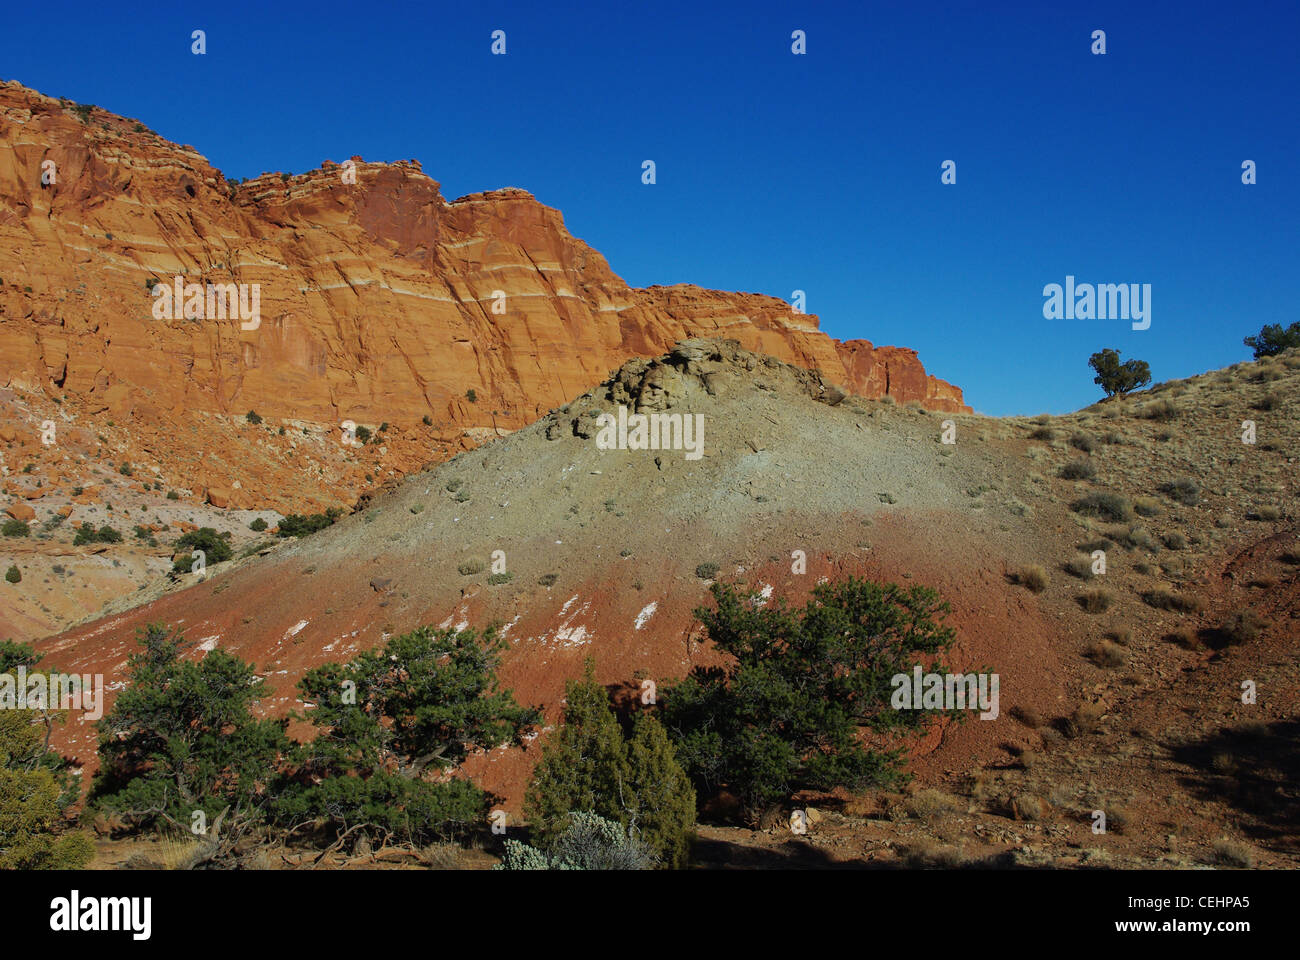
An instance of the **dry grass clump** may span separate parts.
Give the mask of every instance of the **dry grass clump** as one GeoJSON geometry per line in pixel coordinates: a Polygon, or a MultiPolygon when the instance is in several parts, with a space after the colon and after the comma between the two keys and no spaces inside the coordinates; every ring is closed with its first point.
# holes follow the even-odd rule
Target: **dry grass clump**
{"type": "Polygon", "coordinates": [[[1082,431],[1071,434],[1068,440],[1069,445],[1085,453],[1092,453],[1095,448],[1095,443],[1092,437],[1082,431]]]}
{"type": "Polygon", "coordinates": [[[1026,726],[1032,729],[1039,729],[1045,724],[1040,714],[1033,707],[1014,706],[1010,712],[1013,717],[1026,726]]]}
{"type": "Polygon", "coordinates": [[[930,788],[926,788],[918,791],[904,801],[903,807],[909,816],[916,819],[928,821],[940,820],[956,812],[960,805],[954,798],[940,791],[930,788]]]}
{"type": "Polygon", "coordinates": [[[1139,525],[1134,525],[1127,528],[1119,527],[1108,530],[1108,535],[1117,543],[1129,550],[1140,549],[1155,553],[1159,551],[1159,545],[1146,528],[1139,525]]]}
{"type": "Polygon", "coordinates": [[[1063,479],[1072,480],[1092,480],[1096,475],[1096,469],[1091,462],[1084,460],[1076,460],[1067,463],[1061,468],[1059,474],[1063,479]]]}
{"type": "Polygon", "coordinates": [[[1176,480],[1167,482],[1161,486],[1161,492],[1165,493],[1169,498],[1188,506],[1196,506],[1200,501],[1200,488],[1196,481],[1188,477],[1183,477],[1176,480]]]}
{"type": "Polygon", "coordinates": [[[1145,403],[1138,407],[1134,414],[1137,418],[1161,422],[1169,422],[1176,418],[1179,412],[1177,406],[1171,400],[1164,399],[1145,403]]]}
{"type": "Polygon", "coordinates": [[[1264,394],[1251,404],[1252,409],[1263,411],[1271,411],[1275,409],[1279,406],[1281,401],[1276,394],[1270,392],[1264,394]]]}
{"type": "Polygon", "coordinates": [[[1244,844],[1224,837],[1214,842],[1212,854],[1214,863],[1223,866],[1251,869],[1254,865],[1254,855],[1250,848],[1244,844]]]}
{"type": "Polygon", "coordinates": [[[1116,522],[1127,521],[1133,519],[1133,506],[1127,499],[1117,494],[1106,492],[1094,492],[1073,502],[1070,506],[1071,510],[1084,516],[1095,517],[1116,522]]]}
{"type": "Polygon", "coordinates": [[[902,858],[907,869],[958,869],[967,865],[969,861],[965,853],[956,847],[940,845],[930,839],[922,839],[908,846],[902,858]]]}
{"type": "Polygon", "coordinates": [[[1161,511],[1161,504],[1156,498],[1145,496],[1141,496],[1134,499],[1133,504],[1135,512],[1142,517],[1152,517],[1158,515],[1161,511]]]}
{"type": "Polygon", "coordinates": [[[1181,532],[1175,531],[1166,534],[1161,538],[1166,548],[1172,550],[1184,550],[1187,546],[1187,539],[1181,532]]]}
{"type": "Polygon", "coordinates": [[[437,870],[454,870],[467,868],[465,861],[466,849],[460,845],[453,843],[433,843],[425,846],[419,852],[418,858],[424,866],[437,870]]]}
{"type": "Polygon", "coordinates": [[[1204,603],[1198,597],[1177,593],[1164,589],[1158,589],[1141,594],[1144,602],[1153,608],[1174,611],[1182,613],[1200,613],[1204,608],[1204,603]]]}
{"type": "Polygon", "coordinates": [[[1122,647],[1108,639],[1102,639],[1090,647],[1087,652],[1087,658],[1100,667],[1107,668],[1115,668],[1125,665],[1126,658],[1122,647]]]}
{"type": "Polygon", "coordinates": [[[1177,578],[1181,578],[1185,576],[1187,571],[1187,565],[1183,558],[1175,555],[1168,558],[1160,562],[1160,569],[1167,575],[1177,578]]]}
{"type": "Polygon", "coordinates": [[[1126,807],[1116,804],[1107,804],[1102,807],[1106,816],[1106,830],[1110,832],[1123,834],[1130,825],[1132,820],[1131,814],[1126,807]]]}
{"type": "Polygon", "coordinates": [[[1015,819],[1032,822],[1036,822],[1045,818],[1050,811],[1050,805],[1040,797],[1026,793],[1020,793],[1012,797],[1009,804],[1011,814],[1015,819]]]}
{"type": "Polygon", "coordinates": [[[1043,592],[1047,587],[1049,580],[1047,572],[1041,566],[1033,565],[1021,569],[1014,576],[1016,582],[1035,594],[1043,592]]]}
{"type": "Polygon", "coordinates": [[[1085,612],[1092,614],[1102,613],[1109,608],[1113,600],[1112,594],[1104,589],[1094,589],[1085,592],[1079,596],[1078,602],[1085,612]]]}
{"type": "Polygon", "coordinates": [[[1195,631],[1186,627],[1181,627],[1172,631],[1163,638],[1167,641],[1173,643],[1182,648],[1188,650],[1196,650],[1201,646],[1199,638],[1195,631]]]}
{"type": "Polygon", "coordinates": [[[1094,576],[1093,569],[1093,562],[1090,556],[1081,554],[1063,564],[1064,571],[1080,579],[1089,580],[1094,576]]]}
{"type": "Polygon", "coordinates": [[[1029,434],[1029,438],[1035,440],[1049,441],[1055,439],[1057,432],[1050,427],[1042,426],[1034,430],[1029,434]]]}
{"type": "Polygon", "coordinates": [[[1099,727],[1101,718],[1104,714],[1104,707],[1099,703],[1084,703],[1079,706],[1070,717],[1066,718],[1062,725],[1064,734],[1069,738],[1074,739],[1095,732],[1099,727]]]}
{"type": "Polygon", "coordinates": [[[1218,634],[1226,645],[1236,645],[1256,640],[1270,624],[1249,608],[1242,608],[1231,613],[1223,620],[1218,629],[1218,634]]]}
{"type": "Polygon", "coordinates": [[[1280,507],[1272,505],[1266,505],[1258,508],[1250,515],[1251,519],[1273,522],[1282,518],[1283,512],[1280,507]]]}

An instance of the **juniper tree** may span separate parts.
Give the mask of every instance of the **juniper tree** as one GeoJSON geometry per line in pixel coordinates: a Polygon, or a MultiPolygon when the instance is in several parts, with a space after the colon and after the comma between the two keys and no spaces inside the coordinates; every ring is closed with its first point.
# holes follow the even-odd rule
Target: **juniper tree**
{"type": "Polygon", "coordinates": [[[329,663],[307,672],[299,684],[302,699],[311,705],[304,717],[318,729],[318,735],[297,752],[297,775],[276,802],[276,816],[287,823],[311,819],[340,833],[369,826],[417,843],[454,835],[485,819],[490,797],[469,781],[454,778],[437,782],[426,780],[425,773],[455,768],[473,751],[517,742],[539,722],[540,712],[517,705],[512,692],[497,687],[496,670],[504,644],[493,630],[438,630],[427,626],[390,639],[382,649],[364,652],[348,663],[329,663]]]}
{"type": "MultiPolygon", "coordinates": [[[[79,795],[69,762],[47,748],[51,725],[64,717],[62,711],[0,709],[0,869],[73,869],[85,866],[94,854],[93,844],[85,834],[64,831],[66,811],[79,795]]],[[[0,641],[0,674],[36,666],[42,658],[29,644],[0,641]]]]}
{"type": "Polygon", "coordinates": [[[1108,396],[1123,396],[1150,383],[1152,378],[1148,362],[1131,359],[1120,363],[1119,352],[1113,349],[1107,348],[1090,356],[1089,364],[1097,374],[1094,378],[1094,382],[1102,387],[1108,396]]]}
{"type": "Polygon", "coordinates": [[[790,610],[782,600],[767,606],[732,584],[716,583],[711,589],[716,607],[695,612],[716,648],[728,657],[722,666],[699,667],[664,692],[664,723],[677,748],[677,756],[703,795],[727,788],[754,815],[804,789],[861,788],[899,783],[906,779],[901,748],[867,747],[860,738],[865,728],[886,735],[915,731],[934,718],[935,711],[891,709],[892,678],[927,658],[933,671],[944,672],[939,656],[952,645],[954,631],[942,623],[950,608],[933,590],[920,586],[902,587],[849,577],[845,582],[819,584],[802,610],[790,610]]]}
{"type": "Polygon", "coordinates": [[[594,663],[588,657],[581,680],[566,683],[566,703],[562,724],[547,744],[525,797],[525,811],[535,842],[549,852],[572,825],[572,814],[591,813],[624,826],[632,837],[646,844],[660,863],[671,868],[686,864],[695,829],[695,793],[660,722],[647,711],[636,715],[631,739],[626,739],[603,687],[594,680],[594,663]]]}
{"type": "Polygon", "coordinates": [[[1256,360],[1266,356],[1272,356],[1292,348],[1300,347],[1300,321],[1295,321],[1285,329],[1279,324],[1265,324],[1258,334],[1244,338],[1243,343],[1252,349],[1256,360]]]}
{"type": "Polygon", "coordinates": [[[255,719],[252,713],[261,685],[252,665],[217,648],[197,662],[180,658],[189,645],[182,632],[158,623],[138,631],[140,650],[128,659],[127,684],[99,724],[100,769],[91,788],[90,803],[97,810],[119,816],[129,826],[141,829],[167,824],[187,830],[197,823],[214,824],[225,813],[225,822],[241,829],[260,821],[268,796],[268,786],[276,779],[279,761],[289,749],[284,720],[255,719]]]}

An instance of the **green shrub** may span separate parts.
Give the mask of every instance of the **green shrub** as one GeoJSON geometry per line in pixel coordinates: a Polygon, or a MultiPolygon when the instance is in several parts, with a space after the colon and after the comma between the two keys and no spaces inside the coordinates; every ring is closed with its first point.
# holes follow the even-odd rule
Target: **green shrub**
{"type": "Polygon", "coordinates": [[[631,740],[627,740],[610,706],[607,691],[595,681],[593,661],[586,660],[583,680],[566,683],[566,699],[563,723],[547,743],[525,797],[525,810],[535,842],[550,853],[569,826],[571,814],[592,812],[624,826],[635,825],[639,836],[666,866],[681,867],[687,860],[695,825],[695,793],[660,722],[647,712],[638,713],[631,740]]]}
{"type": "Polygon", "coordinates": [[[260,532],[265,531],[268,527],[267,521],[261,517],[256,517],[249,525],[249,529],[255,532],[260,532]]]}
{"type": "Polygon", "coordinates": [[[20,583],[22,579],[21,573],[16,565],[12,565],[6,570],[5,579],[8,583],[15,584],[20,583]]]}
{"type": "Polygon", "coordinates": [[[5,520],[0,530],[4,536],[14,538],[30,536],[30,529],[27,522],[11,518],[5,520]]]}
{"type": "Polygon", "coordinates": [[[363,445],[369,441],[372,435],[371,431],[366,426],[357,426],[355,432],[356,439],[363,445]]]}
{"type": "Polygon", "coordinates": [[[179,499],[179,493],[174,490],[169,490],[166,495],[166,499],[175,501],[179,499]]]}
{"type": "Polygon", "coordinates": [[[698,565],[695,569],[695,575],[701,579],[711,579],[715,577],[719,571],[719,564],[712,562],[705,562],[698,565]]]}
{"type": "Polygon", "coordinates": [[[474,575],[480,573],[485,567],[484,562],[477,560],[471,560],[459,564],[457,569],[460,574],[465,576],[474,575]]]}
{"type": "Polygon", "coordinates": [[[1084,479],[1091,480],[1096,476],[1096,470],[1092,463],[1086,460],[1076,460],[1065,464],[1060,471],[1060,475],[1063,479],[1072,480],[1084,479]]]}
{"type": "Polygon", "coordinates": [[[513,578],[513,573],[506,572],[491,574],[487,579],[488,585],[499,585],[510,582],[513,578]]]}
{"type": "Polygon", "coordinates": [[[466,398],[472,403],[477,403],[477,396],[476,392],[473,388],[469,388],[466,393],[466,398]]]}
{"type": "Polygon", "coordinates": [[[250,409],[245,416],[246,421],[251,424],[259,425],[263,422],[263,418],[254,411],[250,409]]]}
{"type": "Polygon", "coordinates": [[[286,825],[311,822],[324,829],[334,828],[336,833],[355,825],[367,825],[376,832],[390,834],[402,842],[421,845],[462,836],[486,820],[490,798],[472,782],[458,778],[437,782],[411,779],[389,771],[366,769],[365,776],[332,775],[310,785],[287,787],[274,802],[274,815],[278,823],[286,825]]]}
{"type": "Polygon", "coordinates": [[[644,870],[656,866],[657,859],[651,847],[640,839],[636,831],[625,829],[624,825],[589,812],[575,812],[567,819],[565,830],[554,840],[552,852],[547,853],[512,839],[505,839],[503,860],[493,869],[504,870],[644,870]]]}
{"type": "Polygon", "coordinates": [[[116,543],[121,542],[123,538],[120,532],[108,525],[103,525],[97,531],[90,522],[83,522],[77,530],[73,543],[74,546],[95,543],[116,543]]]}
{"type": "Polygon", "coordinates": [[[330,526],[342,516],[342,511],[337,508],[330,508],[323,514],[304,515],[290,514],[283,518],[278,525],[278,535],[283,538],[292,537],[304,537],[330,526]]]}
{"type": "Polygon", "coordinates": [[[665,724],[678,750],[677,756],[704,796],[725,786],[753,814],[804,789],[864,788],[898,783],[906,779],[902,751],[865,746],[857,734],[863,725],[884,733],[920,730],[937,715],[932,709],[892,709],[893,675],[908,674],[920,658],[930,658],[928,670],[947,672],[937,658],[953,644],[954,630],[942,623],[950,609],[933,590],[920,586],[903,587],[850,578],[842,582],[817,585],[802,611],[790,611],[783,602],[761,606],[729,584],[715,583],[711,589],[716,607],[695,611],[707,634],[728,662],[719,667],[698,667],[664,694],[665,724]]]}
{"type": "Polygon", "coordinates": [[[173,573],[187,573],[191,571],[193,560],[193,550],[203,550],[205,564],[211,565],[231,559],[233,552],[225,537],[209,526],[185,534],[176,540],[175,547],[179,550],[187,550],[191,551],[176,558],[173,563],[173,573]]]}

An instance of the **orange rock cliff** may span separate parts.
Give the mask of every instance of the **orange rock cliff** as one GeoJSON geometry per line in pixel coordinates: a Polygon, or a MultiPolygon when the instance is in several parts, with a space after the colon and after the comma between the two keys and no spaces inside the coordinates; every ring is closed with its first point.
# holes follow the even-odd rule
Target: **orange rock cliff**
{"type": "Polygon", "coordinates": [[[939,411],[968,411],[959,389],[926,373],[913,350],[833,340],[781,299],[681,285],[633,289],[617,276],[600,254],[567,232],[561,215],[518,188],[479,193],[448,202],[417,162],[333,164],[303,175],[265,174],[239,185],[227,179],[191,147],[172,144],[132,120],[39,94],[11,80],[0,88],[0,388],[61,403],[64,409],[128,422],[147,453],[193,480],[192,486],[226,488],[237,478],[244,498],[294,502],[292,466],[259,474],[252,454],[220,458],[211,425],[255,410],[261,417],[336,430],[345,419],[374,428],[386,422],[399,470],[412,469],[529,422],[587,390],[630,357],[660,355],[681,338],[719,336],[822,373],[854,393],[914,401],[939,411]],[[188,284],[257,284],[260,298],[259,324],[223,319],[156,319],[151,286],[179,276],[188,284]]]}

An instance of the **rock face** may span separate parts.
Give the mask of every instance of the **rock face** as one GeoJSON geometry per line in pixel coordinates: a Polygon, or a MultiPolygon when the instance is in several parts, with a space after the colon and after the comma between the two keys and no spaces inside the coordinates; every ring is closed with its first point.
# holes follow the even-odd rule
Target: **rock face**
{"type": "Polygon", "coordinates": [[[0,91],[0,386],[65,402],[80,415],[129,421],[138,446],[192,487],[220,496],[239,478],[239,501],[292,503],[310,490],[301,469],[249,444],[232,452],[227,434],[212,431],[253,409],[264,418],[339,431],[342,421],[394,427],[385,466],[401,473],[530,422],[588,389],[630,357],[660,355],[683,338],[725,336],[753,349],[811,369],[852,393],[914,401],[942,411],[966,411],[959,389],[927,375],[913,351],[854,341],[839,344],[819,331],[816,319],[771,296],[715,292],[689,285],[632,289],[614,273],[602,256],[566,231],[561,215],[521,189],[505,189],[447,201],[417,162],[330,164],[304,175],[265,174],[242,184],[231,183],[191,147],[171,144],[132,120],[53,99],[9,81],[0,91]],[[258,286],[260,311],[256,324],[233,317],[156,319],[153,286],[180,276],[186,284],[258,286]]]}

